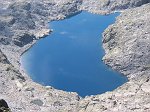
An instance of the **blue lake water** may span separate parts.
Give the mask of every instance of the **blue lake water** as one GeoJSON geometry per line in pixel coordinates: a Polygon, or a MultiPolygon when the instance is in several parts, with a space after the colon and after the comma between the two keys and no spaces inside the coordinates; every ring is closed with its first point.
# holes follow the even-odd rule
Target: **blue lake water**
{"type": "Polygon", "coordinates": [[[64,20],[58,21],[54,21],[49,23],[51,28],[54,30],[52,34],[45,38],[40,40],[30,49],[22,55],[21,62],[22,66],[25,70],[31,77],[34,81],[40,83],[44,85],[49,85],[55,88],[67,91],[76,92],[83,97],[87,95],[92,95],[104,93],[104,92],[113,90],[127,81],[127,78],[123,76],[118,73],[113,71],[109,68],[103,63],[102,58],[104,55],[104,51],[102,47],[102,32],[111,24],[115,22],[115,17],[119,15],[119,13],[112,14],[107,16],[92,14],[87,12],[83,12],[79,14],[64,20]]]}

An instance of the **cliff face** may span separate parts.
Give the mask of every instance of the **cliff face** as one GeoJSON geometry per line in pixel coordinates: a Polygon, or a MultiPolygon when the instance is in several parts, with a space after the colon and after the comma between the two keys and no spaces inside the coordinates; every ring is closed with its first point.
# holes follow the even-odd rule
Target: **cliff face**
{"type": "Polygon", "coordinates": [[[149,11],[150,9],[149,5],[145,5],[142,7],[131,10],[128,10],[123,13],[117,18],[116,22],[107,29],[105,31],[103,34],[104,38],[103,39],[103,45],[106,52],[106,54],[104,58],[104,62],[109,65],[116,70],[121,72],[125,75],[126,75],[130,78],[135,77],[132,73],[136,74],[137,78],[138,77],[142,74],[149,74],[149,61],[150,63],[149,53],[150,45],[149,47],[150,37],[150,30],[149,32],[150,26],[150,15],[149,11]]]}
{"type": "Polygon", "coordinates": [[[108,112],[128,112],[132,111],[139,112],[150,112],[150,83],[149,79],[150,75],[149,73],[150,68],[149,64],[150,32],[150,4],[148,4],[150,0],[4,0],[6,1],[0,0],[0,78],[0,98],[5,99],[13,112],[31,112],[29,111],[38,112],[99,112],[103,111],[108,112]],[[129,78],[129,82],[128,82],[114,91],[105,93],[105,94],[87,97],[83,99],[79,97],[76,93],[71,93],[57,90],[52,87],[44,87],[36,83],[35,84],[21,68],[20,70],[20,64],[19,62],[21,54],[31,47],[37,40],[48,35],[51,31],[47,26],[49,21],[63,19],[67,16],[77,13],[82,10],[86,10],[94,13],[105,14],[120,10],[122,13],[117,19],[115,23],[107,28],[103,34],[103,46],[106,52],[106,54],[103,59],[105,63],[114,69],[124,74],[129,78]]]}

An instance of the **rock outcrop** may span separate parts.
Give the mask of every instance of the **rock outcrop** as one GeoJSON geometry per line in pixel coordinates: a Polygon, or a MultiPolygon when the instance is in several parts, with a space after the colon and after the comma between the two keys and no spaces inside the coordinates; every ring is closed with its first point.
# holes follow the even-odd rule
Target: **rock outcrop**
{"type": "Polygon", "coordinates": [[[12,112],[82,112],[144,112],[150,112],[150,71],[149,61],[150,35],[150,0],[4,0],[6,1],[0,0],[0,78],[0,98],[6,100],[10,107],[12,112]],[[39,39],[44,37],[49,34],[52,30],[49,29],[48,22],[50,21],[63,19],[80,12],[82,10],[86,10],[93,13],[106,14],[118,11],[122,12],[114,24],[108,27],[103,34],[103,46],[106,52],[106,54],[103,59],[107,65],[127,76],[129,80],[128,82],[115,90],[101,95],[89,96],[82,98],[75,93],[62,91],[49,86],[45,87],[32,81],[28,75],[21,69],[19,61],[22,54],[27,50],[39,39]]]}
{"type": "Polygon", "coordinates": [[[150,79],[149,58],[149,49],[150,30],[149,32],[150,26],[150,4],[148,4],[141,7],[124,11],[117,19],[115,23],[111,25],[104,31],[103,36],[103,46],[105,50],[106,54],[103,59],[105,63],[114,69],[120,72],[128,77],[129,81],[123,85],[112,92],[108,92],[104,94],[100,95],[93,96],[87,97],[79,101],[79,112],[149,112],[150,110],[150,82],[149,77],[150,79]]]}
{"type": "Polygon", "coordinates": [[[11,112],[6,101],[2,99],[0,99],[0,112],[11,112]]]}
{"type": "Polygon", "coordinates": [[[123,10],[126,9],[128,9],[141,6],[141,5],[146,4],[150,2],[150,0],[83,0],[83,2],[81,6],[81,9],[89,11],[95,13],[107,14],[110,13],[123,10]]]}

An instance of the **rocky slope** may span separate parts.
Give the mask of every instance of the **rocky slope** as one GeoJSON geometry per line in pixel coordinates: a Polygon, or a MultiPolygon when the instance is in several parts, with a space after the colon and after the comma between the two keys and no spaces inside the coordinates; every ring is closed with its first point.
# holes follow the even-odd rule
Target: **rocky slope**
{"type": "Polygon", "coordinates": [[[126,9],[128,9],[141,6],[142,5],[150,2],[150,0],[83,0],[83,2],[81,6],[81,9],[93,12],[93,13],[97,13],[106,14],[110,13],[114,11],[120,11],[126,9]]]}
{"type": "Polygon", "coordinates": [[[80,0],[13,0],[0,0],[0,78],[0,99],[5,99],[13,112],[103,112],[101,111],[110,112],[128,112],[132,111],[139,112],[150,112],[150,89],[149,72],[150,68],[149,63],[149,57],[150,39],[149,41],[150,33],[149,31],[150,27],[150,4],[147,4],[150,0],[80,0]],[[115,70],[119,71],[125,75],[129,78],[129,82],[115,90],[101,95],[91,96],[84,98],[79,97],[76,93],[71,93],[57,90],[52,87],[44,87],[38,84],[33,82],[24,71],[20,68],[20,64],[19,62],[21,54],[31,47],[37,40],[48,35],[52,31],[47,26],[49,21],[63,19],[67,16],[72,15],[81,11],[82,10],[87,10],[94,13],[105,14],[121,10],[122,14],[118,17],[115,23],[107,28],[103,34],[103,46],[106,52],[106,54],[103,59],[106,64],[110,66],[115,70]],[[133,8],[139,6],[139,8],[133,8]]]}
{"type": "Polygon", "coordinates": [[[128,82],[112,92],[105,93],[105,94],[87,97],[79,101],[79,112],[102,112],[100,111],[109,112],[149,112],[150,110],[150,73],[149,62],[150,36],[150,3],[139,8],[124,11],[117,19],[115,23],[107,28],[103,34],[103,46],[106,52],[106,54],[103,59],[106,64],[110,66],[114,69],[122,73],[128,77],[129,78],[129,82],[128,82]]]}

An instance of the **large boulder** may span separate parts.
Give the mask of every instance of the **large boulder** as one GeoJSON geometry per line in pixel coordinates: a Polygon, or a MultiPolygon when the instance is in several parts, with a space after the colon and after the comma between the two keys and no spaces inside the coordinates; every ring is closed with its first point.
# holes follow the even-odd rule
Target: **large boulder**
{"type": "Polygon", "coordinates": [[[6,101],[2,99],[0,99],[0,112],[11,112],[6,101]]]}

